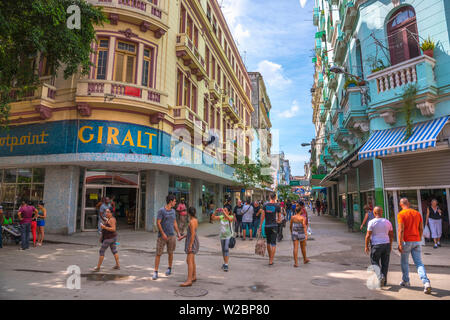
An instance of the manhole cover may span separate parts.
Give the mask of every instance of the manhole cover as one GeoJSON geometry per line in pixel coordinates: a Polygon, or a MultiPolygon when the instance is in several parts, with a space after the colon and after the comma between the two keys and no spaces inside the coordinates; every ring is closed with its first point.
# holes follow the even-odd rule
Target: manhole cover
{"type": "Polygon", "coordinates": [[[93,273],[89,274],[81,274],[81,277],[85,277],[90,281],[114,281],[125,280],[129,278],[129,275],[113,274],[93,273]]]}
{"type": "Polygon", "coordinates": [[[180,296],[187,297],[199,297],[204,296],[208,294],[208,292],[206,289],[202,289],[198,288],[186,287],[188,288],[182,288],[175,290],[175,294],[180,296]]]}
{"type": "Polygon", "coordinates": [[[311,282],[313,285],[327,287],[334,285],[339,283],[339,281],[330,279],[322,278],[316,278],[318,279],[313,279],[311,282]]]}

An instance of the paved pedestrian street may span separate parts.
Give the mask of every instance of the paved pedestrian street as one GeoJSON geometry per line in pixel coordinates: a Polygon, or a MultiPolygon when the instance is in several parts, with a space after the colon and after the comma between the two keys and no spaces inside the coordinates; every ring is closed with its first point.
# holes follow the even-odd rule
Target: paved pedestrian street
{"type": "Polygon", "coordinates": [[[238,239],[236,247],[231,250],[229,273],[221,271],[222,258],[220,248],[218,224],[202,223],[199,228],[200,251],[196,258],[198,280],[192,287],[180,290],[179,284],[185,281],[187,272],[184,250],[184,241],[178,242],[174,260],[173,274],[167,278],[164,274],[167,267],[167,254],[162,256],[160,268],[160,278],[156,281],[150,280],[153,270],[156,245],[156,233],[119,231],[119,250],[121,270],[113,270],[114,260],[110,251],[106,252],[105,261],[99,274],[91,271],[97,262],[99,245],[96,233],[79,233],[72,236],[47,235],[44,246],[20,252],[16,245],[6,245],[0,252],[0,299],[178,299],[192,300],[211,299],[275,299],[284,300],[307,299],[354,299],[361,300],[384,299],[407,299],[448,300],[450,296],[450,247],[444,244],[442,248],[434,249],[428,244],[424,249],[424,261],[433,290],[432,295],[425,295],[414,265],[410,264],[411,288],[401,288],[399,284],[401,280],[400,258],[397,250],[392,251],[387,287],[380,289],[368,289],[367,281],[374,273],[368,273],[369,259],[364,253],[364,238],[362,233],[348,233],[345,224],[333,217],[325,216],[318,217],[309,212],[313,234],[307,247],[310,264],[304,265],[300,262],[300,268],[293,268],[292,247],[288,229],[284,229],[284,240],[278,244],[273,267],[268,265],[268,258],[256,256],[254,252],[255,241],[238,239]],[[77,265],[81,270],[81,288],[70,290],[66,286],[68,276],[67,267],[77,265]]]}

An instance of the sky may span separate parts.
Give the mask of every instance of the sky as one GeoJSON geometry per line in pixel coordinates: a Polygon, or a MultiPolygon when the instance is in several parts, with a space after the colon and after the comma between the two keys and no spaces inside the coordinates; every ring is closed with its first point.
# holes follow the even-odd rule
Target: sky
{"type": "MultiPolygon", "coordinates": [[[[270,116],[273,127],[272,131],[279,130],[279,149],[285,153],[285,157],[290,161],[292,175],[304,175],[304,163],[309,161],[310,156],[309,147],[301,147],[301,143],[309,143],[315,134],[312,119],[311,94],[310,89],[313,84],[313,65],[311,61],[313,54],[315,28],[312,23],[313,0],[218,0],[244,61],[248,71],[258,71],[263,75],[272,107],[270,116]]],[[[278,151],[272,149],[272,154],[278,151]]]]}

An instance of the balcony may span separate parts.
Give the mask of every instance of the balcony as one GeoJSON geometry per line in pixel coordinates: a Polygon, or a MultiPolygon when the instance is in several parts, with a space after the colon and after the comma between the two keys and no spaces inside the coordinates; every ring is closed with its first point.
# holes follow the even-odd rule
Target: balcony
{"type": "Polygon", "coordinates": [[[345,97],[342,101],[343,109],[343,127],[350,130],[358,129],[363,132],[367,132],[369,128],[369,125],[367,113],[367,103],[364,96],[361,91],[361,87],[349,87],[346,91],[345,97]]]}
{"type": "Polygon", "coordinates": [[[321,55],[322,47],[322,39],[320,38],[316,38],[315,41],[315,49],[316,55],[320,56],[321,55]]]}
{"type": "Polygon", "coordinates": [[[145,32],[149,30],[153,31],[156,38],[159,38],[167,32],[168,28],[168,16],[167,12],[160,8],[161,7],[148,1],[140,0],[88,0],[88,2],[94,5],[103,7],[103,11],[108,14],[112,25],[117,25],[119,18],[123,21],[135,24],[140,26],[141,31],[145,32]]]}
{"type": "Polygon", "coordinates": [[[197,80],[200,81],[207,77],[205,66],[205,60],[201,55],[198,49],[194,44],[192,40],[185,34],[178,34],[177,37],[176,53],[177,57],[183,59],[185,66],[189,66],[193,74],[197,76],[197,80]]]}
{"type": "MultiPolygon", "coordinates": [[[[408,85],[412,84],[417,86],[417,106],[421,111],[424,116],[429,116],[434,114],[434,102],[438,93],[434,70],[436,60],[425,55],[422,55],[371,74],[367,78],[369,84],[371,95],[370,109],[377,111],[381,108],[399,109],[403,99],[402,96],[405,89],[408,85]]],[[[387,123],[395,123],[395,111],[383,113],[387,123]]]]}
{"type": "Polygon", "coordinates": [[[345,39],[345,35],[342,31],[340,25],[338,26],[338,30],[337,37],[335,47],[335,62],[338,64],[342,64],[344,58],[346,53],[347,48],[347,44],[345,39]]]}
{"type": "Polygon", "coordinates": [[[320,14],[318,6],[317,8],[316,6],[313,10],[313,24],[314,26],[318,26],[319,24],[319,20],[320,14]]]}
{"type": "Polygon", "coordinates": [[[209,88],[210,98],[216,102],[220,99],[221,95],[221,91],[219,86],[215,80],[211,80],[210,82],[209,80],[209,88]]]}
{"type": "Polygon", "coordinates": [[[87,103],[92,104],[103,105],[106,103],[114,105],[119,105],[131,110],[144,109],[150,111],[167,112],[167,95],[155,89],[127,83],[105,80],[79,80],[77,85],[76,102],[79,104],[87,103]]]}
{"type": "Polygon", "coordinates": [[[193,110],[186,106],[177,106],[173,108],[173,116],[175,121],[175,125],[181,125],[186,127],[189,129],[202,132],[206,131],[207,125],[197,114],[195,114],[193,110]]]}
{"type": "Polygon", "coordinates": [[[342,27],[344,31],[350,31],[353,29],[353,25],[356,19],[357,13],[357,8],[354,0],[348,0],[342,2],[343,10],[344,14],[342,18],[343,22],[342,27]]]}
{"type": "Polygon", "coordinates": [[[241,122],[238,112],[234,104],[232,99],[225,95],[222,99],[222,108],[226,115],[228,115],[231,119],[237,123],[241,122]]]}

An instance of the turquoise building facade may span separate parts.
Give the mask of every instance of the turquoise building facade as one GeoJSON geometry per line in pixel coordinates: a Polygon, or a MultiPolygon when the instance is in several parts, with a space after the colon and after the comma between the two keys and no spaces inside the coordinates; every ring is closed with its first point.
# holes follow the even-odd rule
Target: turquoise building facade
{"type": "Polygon", "coordinates": [[[406,196],[415,208],[425,215],[432,198],[437,198],[441,207],[445,210],[444,233],[448,232],[448,212],[450,180],[450,125],[448,119],[450,112],[450,2],[443,0],[316,0],[312,21],[317,27],[314,64],[316,72],[313,98],[314,118],[319,146],[312,161],[324,162],[328,174],[320,183],[328,188],[329,214],[345,217],[357,224],[361,223],[366,205],[372,207],[376,205],[383,207],[385,214],[395,225],[399,199],[406,196]],[[426,39],[435,43],[435,49],[429,52],[421,48],[426,39]],[[322,91],[319,100],[317,90],[322,91]]]}

